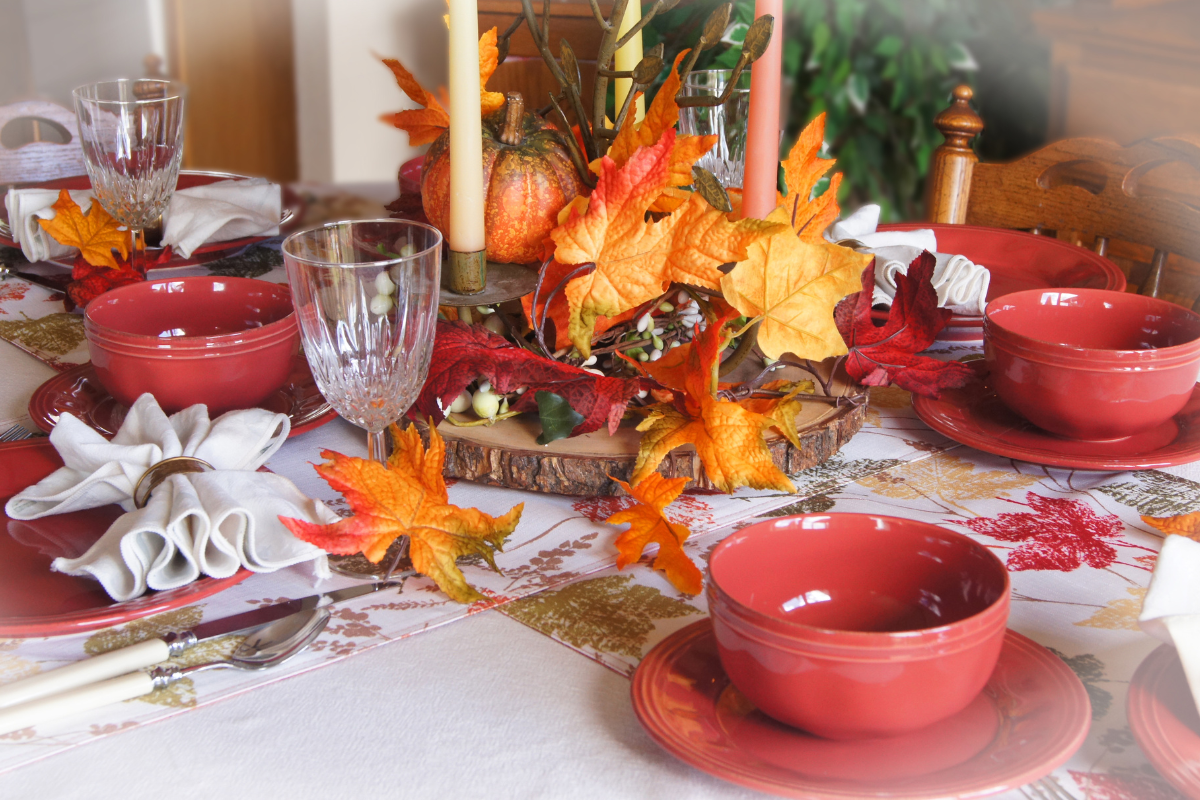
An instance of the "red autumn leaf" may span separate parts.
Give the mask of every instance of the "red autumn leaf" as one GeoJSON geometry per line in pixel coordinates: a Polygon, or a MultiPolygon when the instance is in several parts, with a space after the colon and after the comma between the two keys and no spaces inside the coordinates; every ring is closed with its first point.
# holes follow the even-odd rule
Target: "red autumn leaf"
{"type": "Polygon", "coordinates": [[[1007,542],[1022,542],[1008,554],[1006,565],[1011,571],[1040,570],[1072,571],[1083,565],[1098,569],[1106,568],[1117,560],[1117,551],[1107,540],[1117,540],[1125,528],[1119,517],[1109,514],[1098,516],[1084,501],[1045,497],[1029,492],[1025,504],[1008,501],[1029,507],[1030,512],[1003,513],[994,518],[982,517],[955,523],[964,525],[976,533],[1007,542]]]}
{"type": "Polygon", "coordinates": [[[853,379],[867,386],[894,385],[922,396],[937,398],[944,389],[962,387],[974,377],[968,365],[917,355],[932,344],[951,316],[950,310],[937,307],[938,299],[931,280],[936,261],[932,253],[924,252],[909,267],[907,274],[896,275],[897,290],[886,324],[878,328],[870,317],[875,283],[874,263],[863,272],[863,291],[849,297],[836,308],[835,317],[837,326],[849,350],[845,368],[853,379]]]}
{"type": "MultiPolygon", "coordinates": [[[[144,276],[133,268],[127,260],[118,260],[116,269],[102,265],[94,265],[87,262],[83,256],[75,257],[70,282],[65,289],[64,305],[69,312],[76,307],[84,308],[94,298],[114,288],[136,282],[145,280],[144,276]]],[[[171,247],[166,247],[155,261],[148,266],[155,267],[171,258],[171,247]]]]}
{"type": "Polygon", "coordinates": [[[529,389],[510,407],[514,412],[537,411],[536,397],[537,391],[549,391],[562,397],[585,419],[573,429],[572,435],[589,433],[607,425],[610,434],[616,430],[628,404],[637,392],[650,386],[650,382],[640,378],[629,379],[598,376],[583,369],[551,360],[520,347],[480,326],[469,326],[461,322],[439,322],[428,377],[413,408],[430,417],[435,424],[444,418],[444,412],[471,382],[481,378],[490,382],[496,392],[506,393],[525,386],[529,389]]]}

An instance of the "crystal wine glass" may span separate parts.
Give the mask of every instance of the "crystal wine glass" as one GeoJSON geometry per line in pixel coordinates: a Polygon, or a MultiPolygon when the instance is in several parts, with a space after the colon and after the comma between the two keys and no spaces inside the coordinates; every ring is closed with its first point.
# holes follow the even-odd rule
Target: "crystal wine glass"
{"type": "MultiPolygon", "coordinates": [[[[284,241],[282,249],[306,356],[320,392],[341,416],[368,432],[368,458],[386,463],[385,430],[408,410],[425,381],[432,350],[438,304],[442,235],[432,226],[401,220],[340,221],[294,234],[284,241]]],[[[340,572],[361,577],[378,577],[380,569],[360,556],[332,557],[331,564],[340,572]]],[[[403,554],[406,542],[400,539],[380,565],[391,563],[388,574],[403,554]]]]}
{"type": "Polygon", "coordinates": [[[74,90],[73,95],[85,164],[96,200],[116,221],[129,228],[134,239],[130,263],[139,273],[145,274],[146,262],[144,229],[152,226],[164,212],[176,186],[183,149],[183,124],[186,87],[177,82],[149,79],[107,81],[85,85],[74,90]]]}
{"type": "MultiPolygon", "coordinates": [[[[687,106],[680,109],[680,133],[695,135],[718,135],[717,144],[700,158],[697,165],[712,173],[727,188],[742,187],[743,181],[749,102],[750,70],[744,70],[739,77],[738,83],[724,103],[716,106],[687,106]]],[[[691,72],[686,78],[683,89],[685,96],[720,96],[724,93],[732,75],[732,70],[704,70],[691,72]]]]}

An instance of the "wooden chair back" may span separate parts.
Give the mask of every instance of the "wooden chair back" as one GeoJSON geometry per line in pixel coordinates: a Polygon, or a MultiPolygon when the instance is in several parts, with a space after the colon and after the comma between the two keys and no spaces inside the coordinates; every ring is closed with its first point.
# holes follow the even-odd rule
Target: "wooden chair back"
{"type": "Polygon", "coordinates": [[[0,185],[50,180],[58,178],[86,174],[76,119],[73,112],[55,104],[42,101],[28,101],[0,107],[0,185]]]}
{"type": "Polygon", "coordinates": [[[970,107],[971,89],[962,85],[955,90],[953,104],[934,120],[947,140],[932,157],[927,192],[927,215],[930,221],[1030,230],[1088,246],[1122,266],[1141,293],[1200,307],[1200,181],[1200,137],[1169,137],[1143,140],[1124,147],[1108,140],[1080,138],[1057,141],[1023,158],[1004,164],[979,163],[969,142],[983,129],[983,122],[970,107]]]}

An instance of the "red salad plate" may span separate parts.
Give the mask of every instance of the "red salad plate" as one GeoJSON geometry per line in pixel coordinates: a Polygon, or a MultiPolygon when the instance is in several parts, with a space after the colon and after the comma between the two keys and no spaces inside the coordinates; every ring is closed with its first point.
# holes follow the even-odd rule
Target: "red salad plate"
{"type": "MultiPolygon", "coordinates": [[[[1124,274],[1113,262],[1085,248],[1047,236],[1040,236],[1020,231],[977,226],[933,223],[898,223],[879,226],[880,231],[934,230],[940,252],[961,255],[989,269],[991,276],[987,300],[1027,289],[1058,288],[1092,288],[1124,291],[1126,284],[1124,274]]],[[[937,338],[942,341],[982,341],[982,316],[965,316],[955,314],[937,338]]],[[[886,318],[888,311],[872,312],[877,319],[886,318]]]]}
{"type": "Polygon", "coordinates": [[[667,751],[689,764],[724,780],[781,796],[814,799],[877,797],[900,798],[979,797],[1011,789],[1041,778],[1063,764],[1081,746],[1090,725],[1091,711],[1086,691],[1074,673],[1054,654],[1023,636],[1008,630],[998,664],[983,692],[963,712],[911,734],[883,739],[844,741],[823,739],[777,722],[758,711],[731,683],[721,668],[711,623],[705,619],[674,633],[651,650],[638,667],[631,686],[634,709],[647,732],[667,751]]]}
{"type": "Polygon", "coordinates": [[[1127,698],[1127,716],[1135,739],[1154,767],[1178,790],[1188,797],[1200,800],[1200,718],[1177,652],[1170,645],[1162,645],[1150,654],[1134,672],[1127,698]]]}
{"type": "Polygon", "coordinates": [[[117,504],[29,521],[13,520],[3,513],[2,505],[13,495],[45,477],[63,464],[59,454],[47,440],[39,439],[0,444],[0,535],[0,638],[25,638],[70,635],[108,627],[191,604],[245,580],[252,573],[243,569],[226,579],[202,578],[177,589],[149,593],[127,602],[114,602],[96,580],[53,572],[50,565],[55,557],[79,558],[123,512],[117,504]]]}
{"type": "MultiPolygon", "coordinates": [[[[239,249],[271,237],[257,236],[203,244],[194,250],[190,258],[174,255],[168,261],[150,270],[173,268],[209,262],[231,254],[239,249]]],[[[282,189],[282,202],[281,233],[288,233],[298,228],[304,212],[304,201],[285,185],[282,189]]],[[[244,180],[248,176],[210,171],[180,171],[176,188],[183,189],[210,184],[224,180],[244,180]]],[[[90,178],[85,175],[62,178],[35,184],[25,184],[20,188],[32,188],[84,190],[91,188],[90,178]]],[[[0,234],[0,246],[19,247],[10,237],[0,234]]],[[[147,253],[152,262],[162,248],[147,247],[147,253]]],[[[4,206],[0,201],[0,219],[9,224],[4,206]]]]}
{"type": "Polygon", "coordinates": [[[988,453],[1046,466],[1099,471],[1122,471],[1176,466],[1200,460],[1200,385],[1195,389],[1182,411],[1172,419],[1152,429],[1121,439],[1097,441],[1067,439],[1038,428],[1011,410],[1003,403],[986,377],[984,361],[974,361],[970,363],[979,379],[962,388],[943,391],[939,400],[913,395],[913,409],[925,424],[953,440],[988,453]]]}
{"type": "MultiPolygon", "coordinates": [[[[108,438],[116,434],[128,409],[116,401],[101,384],[90,362],[55,375],[36,389],[31,397],[28,408],[29,417],[39,429],[47,433],[51,431],[62,413],[69,412],[108,438]]],[[[294,357],[291,373],[283,386],[263,402],[261,408],[288,415],[291,422],[289,438],[321,426],[336,418],[337,414],[320,393],[304,355],[294,357]]]]}

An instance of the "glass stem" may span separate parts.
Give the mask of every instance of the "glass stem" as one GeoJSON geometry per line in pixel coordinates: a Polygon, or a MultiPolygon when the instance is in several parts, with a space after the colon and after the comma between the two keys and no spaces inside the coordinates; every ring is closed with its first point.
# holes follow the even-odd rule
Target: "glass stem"
{"type": "Polygon", "coordinates": [[[386,434],[386,429],[377,431],[368,431],[368,460],[371,460],[386,464],[387,460],[385,432],[386,434]]]}
{"type": "Polygon", "coordinates": [[[132,268],[140,275],[145,276],[147,267],[145,236],[143,227],[131,227],[130,231],[132,235],[132,247],[130,257],[130,263],[132,268]]]}

